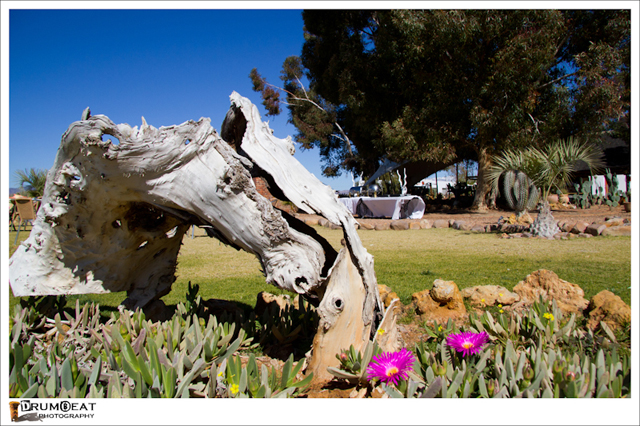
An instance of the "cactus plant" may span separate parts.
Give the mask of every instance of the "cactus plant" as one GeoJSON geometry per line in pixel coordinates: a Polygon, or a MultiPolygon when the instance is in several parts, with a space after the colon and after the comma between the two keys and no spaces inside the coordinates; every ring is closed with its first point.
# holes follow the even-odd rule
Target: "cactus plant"
{"type": "Polygon", "coordinates": [[[576,196],[576,203],[581,209],[585,209],[590,207],[593,201],[593,196],[591,192],[592,188],[592,180],[587,180],[580,184],[574,184],[577,193],[576,196]]]}
{"type": "Polygon", "coordinates": [[[507,170],[502,173],[502,193],[510,207],[516,212],[516,217],[518,218],[525,214],[527,211],[535,208],[540,197],[540,192],[531,179],[523,172],[519,170],[507,170]]]}

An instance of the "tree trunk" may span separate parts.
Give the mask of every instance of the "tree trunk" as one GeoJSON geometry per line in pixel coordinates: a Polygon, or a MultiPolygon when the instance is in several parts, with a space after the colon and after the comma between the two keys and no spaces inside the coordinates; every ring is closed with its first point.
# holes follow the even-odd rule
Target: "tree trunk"
{"type": "Polygon", "coordinates": [[[470,209],[480,211],[486,211],[487,209],[486,195],[490,192],[491,188],[487,179],[488,174],[491,166],[491,157],[486,148],[480,148],[476,150],[478,158],[478,173],[477,186],[474,201],[470,209]]]}
{"type": "MultiPolygon", "coordinates": [[[[158,129],[143,123],[140,129],[124,124],[116,125],[106,116],[91,117],[88,110],[65,132],[53,166],[49,173],[41,206],[30,237],[17,248],[9,263],[9,281],[15,296],[59,295],[127,291],[126,307],[157,308],[175,280],[176,262],[183,235],[194,224],[205,228],[208,234],[231,246],[254,254],[260,261],[268,283],[303,296],[320,305],[321,335],[335,342],[349,341],[359,348],[367,343],[384,317],[384,308],[380,299],[372,257],[364,247],[357,233],[354,219],[329,186],[324,185],[293,157],[294,147],[290,139],[276,139],[267,124],[262,122],[257,109],[249,100],[233,91],[230,109],[223,123],[220,136],[205,118],[158,129]],[[340,255],[312,228],[274,208],[256,189],[251,174],[264,175],[274,190],[305,211],[317,213],[343,228],[345,245],[340,255]],[[347,321],[338,319],[347,317],[326,307],[331,306],[350,312],[347,321]],[[119,145],[103,140],[105,134],[119,139],[119,145]]],[[[315,371],[326,370],[333,346],[322,354],[324,344],[317,343],[315,371]]]]}

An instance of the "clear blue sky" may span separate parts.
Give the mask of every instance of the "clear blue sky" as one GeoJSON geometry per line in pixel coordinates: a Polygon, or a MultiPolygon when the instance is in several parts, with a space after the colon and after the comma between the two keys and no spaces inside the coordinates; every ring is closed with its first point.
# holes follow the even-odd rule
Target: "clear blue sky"
{"type": "MultiPolygon", "coordinates": [[[[153,127],[167,126],[210,116],[214,128],[218,130],[229,107],[229,95],[235,90],[255,103],[278,137],[294,136],[295,128],[287,122],[286,110],[280,116],[267,118],[258,93],[253,92],[248,75],[254,66],[270,82],[278,85],[281,66],[286,57],[300,54],[304,40],[301,10],[9,10],[9,184],[16,188],[15,171],[31,168],[49,169],[53,164],[62,135],[71,123],[80,119],[83,109],[88,106],[94,115],[103,113],[115,122],[139,126],[143,117],[153,127]]],[[[334,189],[348,189],[351,185],[350,175],[330,179],[322,177],[318,150],[304,151],[297,147],[296,158],[314,175],[334,189]]]]}

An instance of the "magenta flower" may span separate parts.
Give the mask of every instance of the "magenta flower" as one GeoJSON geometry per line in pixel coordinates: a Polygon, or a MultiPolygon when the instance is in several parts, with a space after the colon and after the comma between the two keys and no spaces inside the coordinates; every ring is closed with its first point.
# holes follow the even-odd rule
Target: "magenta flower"
{"type": "Polygon", "coordinates": [[[462,352],[464,357],[470,354],[476,354],[480,352],[489,339],[488,334],[484,331],[480,333],[466,332],[455,334],[450,334],[447,338],[447,344],[458,352],[462,352]]]}
{"type": "Polygon", "coordinates": [[[368,380],[377,379],[387,384],[392,383],[396,386],[400,380],[407,380],[409,371],[412,369],[415,359],[411,351],[405,348],[398,352],[386,352],[372,358],[372,360],[367,369],[368,380]]]}

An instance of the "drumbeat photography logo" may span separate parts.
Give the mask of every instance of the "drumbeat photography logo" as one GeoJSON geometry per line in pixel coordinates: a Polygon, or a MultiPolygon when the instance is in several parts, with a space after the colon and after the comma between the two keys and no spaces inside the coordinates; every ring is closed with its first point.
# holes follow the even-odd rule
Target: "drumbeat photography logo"
{"type": "Polygon", "coordinates": [[[31,421],[41,421],[52,418],[59,419],[94,419],[96,402],[72,402],[65,400],[57,402],[33,402],[29,400],[22,400],[21,402],[13,401],[9,402],[11,419],[12,422],[31,421]]]}

